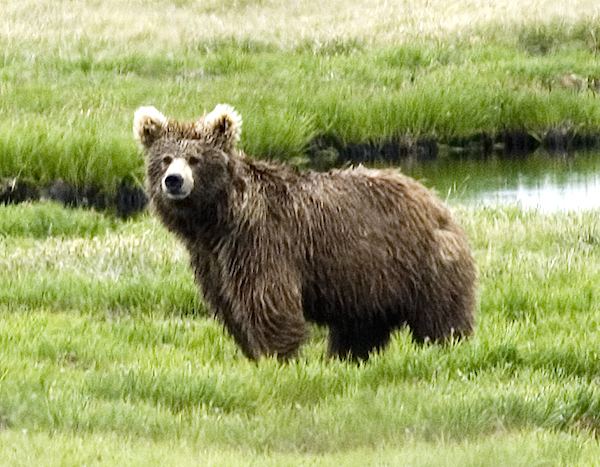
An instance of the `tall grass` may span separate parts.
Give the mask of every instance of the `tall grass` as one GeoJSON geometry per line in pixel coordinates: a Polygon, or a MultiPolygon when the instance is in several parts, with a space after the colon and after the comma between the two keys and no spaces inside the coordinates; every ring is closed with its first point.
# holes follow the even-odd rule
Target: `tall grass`
{"type": "Polygon", "coordinates": [[[515,13],[524,7],[515,1],[474,6],[472,1],[418,3],[358,2],[349,10],[336,2],[314,9],[313,2],[231,2],[227,5],[183,2],[136,2],[126,5],[107,2],[52,3],[7,1],[0,19],[0,130],[0,177],[20,175],[43,183],[58,178],[80,185],[93,184],[112,191],[121,178],[141,180],[141,159],[130,133],[132,113],[138,105],[153,104],[174,118],[194,118],[223,100],[237,106],[244,116],[243,146],[251,155],[303,162],[307,146],[316,135],[331,135],[343,142],[376,141],[389,138],[431,136],[443,142],[483,131],[492,132],[521,127],[536,135],[555,127],[567,127],[582,132],[599,132],[600,113],[594,89],[564,87],[560,77],[573,73],[592,83],[599,77],[597,7],[593,2],[581,0],[567,7],[554,2],[538,2],[520,17],[515,13]],[[334,12],[340,20],[330,21],[334,12]]]}

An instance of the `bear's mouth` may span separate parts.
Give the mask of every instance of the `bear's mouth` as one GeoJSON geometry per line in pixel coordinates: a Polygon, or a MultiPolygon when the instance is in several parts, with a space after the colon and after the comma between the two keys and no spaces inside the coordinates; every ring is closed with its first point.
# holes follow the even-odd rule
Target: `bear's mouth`
{"type": "Polygon", "coordinates": [[[182,207],[188,205],[190,198],[190,194],[186,194],[168,193],[163,192],[162,195],[163,200],[168,204],[174,206],[182,207]]]}
{"type": "Polygon", "coordinates": [[[179,191],[175,192],[163,192],[165,197],[169,200],[174,201],[180,201],[184,200],[189,197],[190,193],[186,193],[179,191]]]}
{"type": "Polygon", "coordinates": [[[187,217],[189,214],[191,209],[193,209],[193,204],[191,201],[191,197],[189,196],[177,198],[167,196],[165,193],[161,193],[158,199],[155,201],[159,210],[167,211],[176,216],[182,216],[187,217]]]}

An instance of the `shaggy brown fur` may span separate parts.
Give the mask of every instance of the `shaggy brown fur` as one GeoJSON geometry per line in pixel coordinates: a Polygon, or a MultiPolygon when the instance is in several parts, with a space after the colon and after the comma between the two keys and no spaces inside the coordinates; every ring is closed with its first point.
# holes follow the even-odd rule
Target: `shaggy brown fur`
{"type": "Polygon", "coordinates": [[[299,172],[285,166],[248,159],[235,145],[242,119],[229,107],[188,125],[166,121],[142,120],[145,115],[136,115],[135,131],[146,150],[148,192],[155,211],[165,225],[182,239],[189,251],[196,278],[206,301],[248,357],[257,358],[262,355],[293,356],[306,336],[306,320],[330,327],[329,354],[365,360],[371,351],[385,347],[393,330],[407,325],[417,341],[438,341],[468,335],[472,332],[475,301],[475,267],[465,235],[442,202],[418,182],[393,170],[370,170],[362,167],[325,173],[299,172]],[[189,161],[195,185],[189,197],[179,200],[168,199],[160,185],[165,169],[164,156],[168,162],[178,157],[189,161]]]}

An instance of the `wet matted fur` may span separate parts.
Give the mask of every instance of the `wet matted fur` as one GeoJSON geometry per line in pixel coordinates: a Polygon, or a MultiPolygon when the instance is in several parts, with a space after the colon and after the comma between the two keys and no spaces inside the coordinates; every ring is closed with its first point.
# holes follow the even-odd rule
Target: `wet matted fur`
{"type": "Polygon", "coordinates": [[[329,327],[329,354],[365,360],[371,351],[385,347],[393,330],[407,325],[416,341],[438,341],[469,335],[473,330],[476,273],[467,238],[442,202],[424,186],[394,170],[372,170],[361,167],[320,173],[309,171],[301,172],[287,166],[250,159],[237,146],[241,132],[241,116],[229,105],[220,105],[197,121],[185,123],[169,120],[153,107],[139,108],[134,117],[134,134],[144,147],[147,170],[147,190],[154,210],[167,228],[176,234],[187,247],[197,282],[210,309],[222,321],[246,356],[256,359],[262,355],[293,356],[305,338],[307,320],[329,327]],[[170,199],[163,178],[174,160],[186,169],[194,188],[182,199],[170,199]]]}

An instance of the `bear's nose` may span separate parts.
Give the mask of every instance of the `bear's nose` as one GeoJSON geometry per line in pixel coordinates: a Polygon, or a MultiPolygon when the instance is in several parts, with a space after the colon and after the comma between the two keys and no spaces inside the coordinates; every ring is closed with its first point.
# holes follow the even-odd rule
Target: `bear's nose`
{"type": "Polygon", "coordinates": [[[164,180],[165,186],[169,192],[174,193],[179,192],[183,185],[184,180],[182,176],[178,174],[169,174],[164,180]]]}

